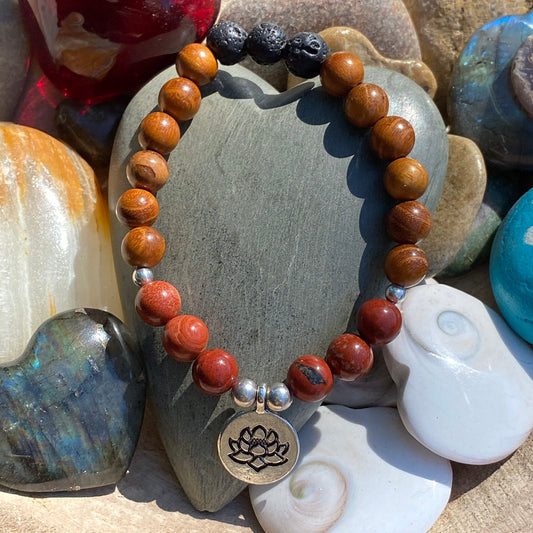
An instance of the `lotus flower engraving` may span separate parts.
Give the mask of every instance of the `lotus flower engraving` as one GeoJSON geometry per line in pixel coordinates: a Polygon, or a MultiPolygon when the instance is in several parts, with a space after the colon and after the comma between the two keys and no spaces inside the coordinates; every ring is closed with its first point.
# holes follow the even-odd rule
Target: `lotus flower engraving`
{"type": "Polygon", "coordinates": [[[229,438],[229,446],[234,451],[228,455],[232,460],[241,464],[246,464],[258,472],[264,468],[270,466],[282,465],[288,460],[285,456],[289,449],[289,442],[281,444],[277,433],[274,429],[267,430],[263,425],[258,425],[253,428],[246,427],[241,431],[238,439],[229,438]]]}

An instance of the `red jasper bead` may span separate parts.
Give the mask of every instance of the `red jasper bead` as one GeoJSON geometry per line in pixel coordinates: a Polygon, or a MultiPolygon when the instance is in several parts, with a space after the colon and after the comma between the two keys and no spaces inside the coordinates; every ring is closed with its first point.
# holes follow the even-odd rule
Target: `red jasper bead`
{"type": "Polygon", "coordinates": [[[208,343],[209,335],[208,329],[206,325],[200,318],[190,315],[178,315],[166,323],[162,338],[162,343],[169,356],[181,362],[191,362],[205,349],[208,343]]]}
{"type": "Polygon", "coordinates": [[[358,336],[350,333],[346,333],[334,339],[330,344],[327,351],[326,360],[333,374],[343,381],[353,381],[367,374],[372,367],[374,358],[371,347],[362,339],[358,336]]]}
{"type": "Polygon", "coordinates": [[[288,371],[286,383],[293,396],[304,402],[315,402],[323,400],[331,391],[334,382],[332,373],[327,363],[322,358],[312,355],[304,355],[295,360],[291,365],[288,371]]]}
{"type": "Polygon", "coordinates": [[[181,308],[181,299],[179,293],[175,287],[169,283],[164,281],[154,281],[141,287],[137,293],[135,300],[135,307],[141,319],[148,324],[154,326],[162,326],[178,314],[181,308]]]}
{"type": "Polygon", "coordinates": [[[398,308],[391,302],[385,299],[372,299],[367,301],[360,307],[356,318],[357,328],[361,337],[370,344],[375,345],[382,345],[390,342],[400,333],[402,322],[402,317],[398,308]]]}
{"type": "Polygon", "coordinates": [[[230,390],[237,379],[239,370],[237,362],[232,355],[221,349],[212,349],[200,353],[193,363],[192,372],[192,376],[195,383],[204,393],[211,395],[220,395],[230,390]]]}

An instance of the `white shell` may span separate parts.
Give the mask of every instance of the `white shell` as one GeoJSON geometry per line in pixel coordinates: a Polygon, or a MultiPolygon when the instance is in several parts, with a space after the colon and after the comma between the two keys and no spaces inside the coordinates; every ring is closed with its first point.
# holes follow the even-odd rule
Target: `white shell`
{"type": "Polygon", "coordinates": [[[410,289],[406,298],[400,305],[403,317],[403,326],[400,335],[384,349],[385,360],[399,391],[398,406],[401,418],[409,432],[432,451],[452,460],[469,464],[486,464],[500,460],[515,451],[526,439],[533,426],[533,350],[513,333],[500,316],[472,296],[445,285],[426,285],[410,289]]]}
{"type": "Polygon", "coordinates": [[[12,362],[20,356],[37,327],[45,320],[59,312],[78,307],[93,307],[106,309],[120,317],[122,313],[113,265],[107,205],[99,190],[94,173],[87,163],[70,148],[46,134],[35,129],[7,123],[0,123],[0,242],[1,246],[0,267],[2,286],[0,293],[0,364],[12,362]]]}
{"type": "Polygon", "coordinates": [[[257,518],[266,533],[376,532],[383,533],[406,531],[415,533],[427,531],[436,520],[446,505],[450,494],[452,478],[450,463],[423,447],[406,432],[395,409],[382,407],[355,410],[342,406],[321,406],[300,432],[301,454],[299,462],[289,477],[275,484],[263,486],[250,486],[250,496],[257,518]]]}

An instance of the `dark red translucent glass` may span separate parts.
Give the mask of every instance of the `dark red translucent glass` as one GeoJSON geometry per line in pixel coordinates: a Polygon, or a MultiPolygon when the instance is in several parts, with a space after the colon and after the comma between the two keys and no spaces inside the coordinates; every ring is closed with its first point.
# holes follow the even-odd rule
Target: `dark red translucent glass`
{"type": "Polygon", "coordinates": [[[44,72],[66,96],[91,102],[100,101],[118,94],[131,94],[158,72],[173,63],[176,53],[185,45],[195,41],[201,41],[215,20],[220,6],[220,0],[55,0],[20,0],[20,6],[31,40],[34,52],[44,72]]]}

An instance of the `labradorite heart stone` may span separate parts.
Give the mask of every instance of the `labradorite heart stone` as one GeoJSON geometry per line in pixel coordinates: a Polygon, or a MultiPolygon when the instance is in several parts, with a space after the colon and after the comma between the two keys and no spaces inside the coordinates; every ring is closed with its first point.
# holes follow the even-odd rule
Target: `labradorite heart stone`
{"type": "Polygon", "coordinates": [[[138,438],[144,410],[145,384],[143,369],[133,339],[124,325],[112,315],[104,311],[92,309],[79,309],[58,314],[42,324],[31,339],[23,355],[12,366],[0,368],[0,484],[22,491],[66,491],[97,487],[118,482],[125,473],[133,454],[138,438]]]}

